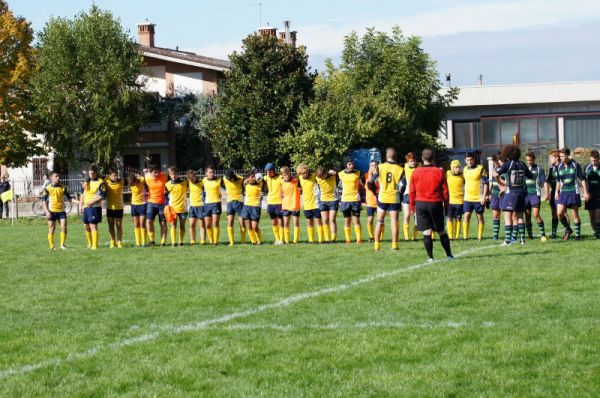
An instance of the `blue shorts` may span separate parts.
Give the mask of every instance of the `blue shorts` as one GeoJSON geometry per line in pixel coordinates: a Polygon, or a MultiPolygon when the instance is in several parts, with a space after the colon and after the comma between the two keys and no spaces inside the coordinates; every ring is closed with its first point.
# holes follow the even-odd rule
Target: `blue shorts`
{"type": "Polygon", "coordinates": [[[244,205],[240,214],[243,219],[248,219],[254,221],[258,221],[260,220],[261,212],[261,207],[259,206],[250,206],[244,205]]]}
{"type": "Polygon", "coordinates": [[[461,204],[449,204],[449,207],[447,213],[447,218],[452,219],[462,219],[463,213],[463,205],[461,204]]]}
{"type": "Polygon", "coordinates": [[[147,203],[147,209],[146,218],[149,220],[154,221],[155,218],[158,214],[159,222],[163,222],[166,220],[164,214],[164,209],[165,205],[163,204],[147,203]]]}
{"type": "Polygon", "coordinates": [[[490,206],[489,204],[490,209],[495,210],[501,210],[501,197],[499,196],[491,196],[490,199],[490,206]]]}
{"type": "Polygon", "coordinates": [[[48,219],[48,221],[58,221],[63,219],[67,219],[67,215],[65,211],[61,211],[63,212],[50,212],[50,216],[48,219]]]}
{"type": "Polygon", "coordinates": [[[181,213],[176,213],[177,218],[178,218],[180,221],[185,222],[188,217],[188,212],[185,212],[181,213]]]}
{"type": "Polygon", "coordinates": [[[365,206],[367,215],[367,217],[371,217],[376,216],[377,210],[377,208],[375,207],[365,206]]]}
{"type": "Polygon", "coordinates": [[[569,209],[573,208],[577,208],[581,207],[581,199],[579,193],[561,192],[560,192],[558,201],[557,202],[558,205],[562,205],[569,209]]]}
{"type": "Polygon", "coordinates": [[[203,214],[205,218],[211,217],[213,215],[220,215],[222,212],[222,206],[221,202],[217,202],[219,203],[209,203],[204,205],[203,214]]]}
{"type": "Polygon", "coordinates": [[[277,218],[281,218],[283,217],[282,210],[282,205],[280,204],[272,204],[274,205],[269,204],[268,206],[267,204],[267,213],[272,220],[277,218]]]}
{"type": "Polygon", "coordinates": [[[282,210],[282,215],[285,217],[289,216],[298,217],[300,216],[300,211],[282,210]]]}
{"type": "Polygon", "coordinates": [[[189,209],[189,218],[192,219],[203,219],[204,217],[204,206],[190,206],[189,209]]]}
{"type": "Polygon", "coordinates": [[[525,205],[525,201],[527,194],[524,192],[514,191],[505,194],[502,210],[508,212],[524,212],[526,207],[525,205]]]}
{"type": "Polygon", "coordinates": [[[235,200],[237,201],[232,201],[227,203],[227,215],[240,215],[243,208],[243,202],[239,201],[235,200]]]}
{"type": "Polygon", "coordinates": [[[324,201],[320,202],[319,210],[322,211],[338,211],[339,205],[338,199],[333,201],[324,201]]]}
{"type": "Polygon", "coordinates": [[[131,214],[133,217],[144,216],[145,218],[147,211],[147,205],[145,204],[141,204],[143,205],[131,205],[131,214]]]}
{"type": "Polygon", "coordinates": [[[385,211],[400,211],[401,207],[401,204],[399,203],[383,203],[379,201],[376,203],[378,204],[378,208],[385,211]]]}
{"type": "Polygon", "coordinates": [[[123,209],[117,210],[107,209],[106,214],[107,218],[113,218],[122,219],[123,217],[124,211],[123,209]]]}
{"type": "Polygon", "coordinates": [[[340,208],[342,212],[344,217],[347,218],[352,216],[356,216],[356,217],[360,216],[361,208],[360,202],[356,201],[354,202],[341,202],[340,208]]]}
{"type": "Polygon", "coordinates": [[[484,212],[485,208],[480,202],[473,202],[465,201],[463,205],[463,212],[465,213],[470,212],[468,213],[474,212],[478,214],[482,214],[484,212]]]}
{"type": "Polygon", "coordinates": [[[304,214],[305,218],[310,219],[316,218],[320,219],[321,218],[321,214],[319,210],[320,209],[312,209],[310,210],[304,210],[304,214]]]}
{"type": "Polygon", "coordinates": [[[589,201],[585,202],[585,209],[589,211],[591,211],[600,210],[600,198],[595,198],[591,197],[589,201]]]}
{"type": "Polygon", "coordinates": [[[92,208],[87,207],[89,208],[84,208],[83,213],[83,223],[86,224],[97,224],[101,222],[102,220],[102,208],[100,207],[90,207],[92,208]]]}
{"type": "Polygon", "coordinates": [[[410,196],[408,194],[404,194],[406,195],[403,195],[402,199],[402,203],[405,204],[409,204],[410,202],[410,196]]]}
{"type": "Polygon", "coordinates": [[[526,198],[525,199],[525,205],[526,209],[536,208],[540,208],[541,202],[541,197],[536,194],[527,194],[526,198]]]}

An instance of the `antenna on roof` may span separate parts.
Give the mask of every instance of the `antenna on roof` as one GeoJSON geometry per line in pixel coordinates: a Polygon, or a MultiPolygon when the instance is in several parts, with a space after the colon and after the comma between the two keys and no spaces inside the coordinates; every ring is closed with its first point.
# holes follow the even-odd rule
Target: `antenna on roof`
{"type": "Polygon", "coordinates": [[[251,3],[250,7],[258,7],[259,9],[259,27],[262,27],[262,2],[258,2],[260,3],[252,4],[251,3]]]}
{"type": "Polygon", "coordinates": [[[479,85],[482,86],[483,86],[483,74],[479,74],[478,77],[479,85]]]}

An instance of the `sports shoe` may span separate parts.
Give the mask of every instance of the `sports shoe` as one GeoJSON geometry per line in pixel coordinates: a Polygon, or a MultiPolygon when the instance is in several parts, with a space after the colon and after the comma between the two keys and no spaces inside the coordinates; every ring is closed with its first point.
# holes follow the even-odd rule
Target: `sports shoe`
{"type": "Polygon", "coordinates": [[[346,239],[345,244],[350,244],[353,242],[349,240],[347,240],[346,239]]]}
{"type": "Polygon", "coordinates": [[[277,245],[282,245],[284,244],[283,241],[277,240],[272,244],[277,245]]]}
{"type": "Polygon", "coordinates": [[[433,263],[434,261],[434,259],[432,258],[428,258],[427,261],[427,263],[433,263]]]}
{"type": "Polygon", "coordinates": [[[53,248],[52,246],[49,250],[52,252],[56,251],[55,250],[54,246],[53,248]]]}
{"type": "Polygon", "coordinates": [[[581,236],[577,235],[574,237],[575,242],[576,241],[580,241],[581,240],[581,236]]]}
{"type": "Polygon", "coordinates": [[[451,260],[455,260],[455,257],[452,255],[450,255],[446,257],[448,258],[446,259],[451,260]]]}
{"type": "Polygon", "coordinates": [[[369,238],[368,243],[373,243],[376,241],[372,238],[369,238]]]}
{"type": "Polygon", "coordinates": [[[67,247],[65,245],[61,245],[60,248],[62,250],[67,250],[67,247]]]}
{"type": "Polygon", "coordinates": [[[361,240],[357,240],[356,244],[357,243],[359,245],[360,245],[364,242],[361,240]]]}
{"type": "Polygon", "coordinates": [[[542,235],[540,239],[542,241],[540,242],[545,242],[547,241],[547,237],[544,235],[542,235]]]}
{"type": "Polygon", "coordinates": [[[525,240],[523,239],[521,239],[520,242],[521,245],[525,245],[525,240]]]}
{"type": "Polygon", "coordinates": [[[573,232],[574,231],[570,228],[568,228],[565,232],[564,237],[563,235],[563,240],[569,240],[569,239],[571,236],[573,232]]]}
{"type": "Polygon", "coordinates": [[[503,247],[511,246],[512,242],[513,241],[509,242],[504,241],[500,246],[503,247]]]}

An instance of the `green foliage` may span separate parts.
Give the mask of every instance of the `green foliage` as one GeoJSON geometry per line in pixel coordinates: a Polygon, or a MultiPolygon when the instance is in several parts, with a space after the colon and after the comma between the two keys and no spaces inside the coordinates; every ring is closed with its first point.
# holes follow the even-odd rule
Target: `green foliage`
{"type": "Polygon", "coordinates": [[[421,149],[426,146],[437,147],[436,137],[445,113],[457,93],[454,89],[445,95],[438,93],[441,87],[434,62],[422,49],[420,39],[416,37],[405,38],[397,26],[390,35],[370,29],[360,39],[355,32],[345,38],[342,62],[339,68],[329,62],[325,74],[315,82],[315,100],[302,108],[296,126],[279,140],[281,146],[291,153],[292,162],[297,163],[303,161],[314,167],[320,164],[331,166],[337,165],[342,155],[352,148],[361,146],[382,148],[393,145],[402,153],[421,149]]]}
{"type": "Polygon", "coordinates": [[[31,156],[45,153],[39,139],[27,133],[27,130],[31,128],[32,117],[29,101],[29,85],[34,64],[34,53],[31,44],[33,32],[28,21],[20,17],[15,17],[4,0],[0,0],[0,164],[12,167],[17,167],[25,165],[31,156]]]}
{"type": "Polygon", "coordinates": [[[232,68],[226,75],[226,79],[216,102],[219,110],[216,117],[214,130],[208,131],[214,152],[223,165],[234,167],[249,167],[253,165],[261,165],[268,161],[285,162],[289,159],[287,152],[279,150],[276,140],[289,130],[295,122],[301,105],[306,104],[312,95],[314,75],[308,72],[307,55],[303,47],[296,48],[281,42],[275,38],[251,35],[243,40],[243,49],[241,53],[234,52],[230,57],[232,68]]]}
{"type": "Polygon", "coordinates": [[[48,144],[53,147],[57,154],[72,163],[85,160],[104,165],[109,164],[117,150],[124,147],[135,138],[146,117],[142,87],[137,80],[142,60],[136,45],[111,13],[92,6],[87,13],[83,12],[71,20],[63,18],[52,18],[39,35],[38,61],[39,68],[33,80],[33,99],[38,121],[37,132],[43,134],[48,144]]]}

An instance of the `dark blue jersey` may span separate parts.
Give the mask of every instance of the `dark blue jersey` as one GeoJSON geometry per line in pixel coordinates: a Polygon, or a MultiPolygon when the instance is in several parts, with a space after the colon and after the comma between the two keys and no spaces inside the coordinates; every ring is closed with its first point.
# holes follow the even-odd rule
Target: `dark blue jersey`
{"type": "Polygon", "coordinates": [[[533,174],[531,172],[528,168],[526,164],[521,161],[507,161],[500,168],[494,169],[499,175],[506,174],[506,184],[510,192],[525,192],[526,188],[526,178],[533,178],[533,174]]]}
{"type": "Polygon", "coordinates": [[[585,179],[583,172],[579,164],[575,161],[571,159],[568,164],[562,163],[557,167],[558,173],[558,181],[560,184],[560,188],[561,192],[572,193],[579,193],[579,187],[578,182],[585,179]]]}
{"type": "Polygon", "coordinates": [[[585,170],[585,174],[589,192],[593,199],[600,200],[600,167],[594,167],[593,164],[589,164],[585,170]]]}

